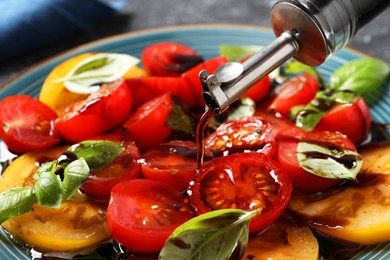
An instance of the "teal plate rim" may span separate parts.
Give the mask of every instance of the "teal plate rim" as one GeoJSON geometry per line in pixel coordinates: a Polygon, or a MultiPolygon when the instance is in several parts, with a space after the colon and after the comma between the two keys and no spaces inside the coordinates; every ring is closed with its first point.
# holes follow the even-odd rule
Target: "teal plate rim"
{"type": "MultiPolygon", "coordinates": [[[[0,85],[0,100],[10,95],[23,94],[38,96],[40,88],[45,78],[54,67],[73,56],[87,52],[114,52],[131,54],[139,58],[144,47],[156,42],[165,41],[181,42],[194,48],[206,59],[218,55],[218,49],[221,44],[234,45],[257,45],[264,46],[271,42],[275,37],[271,29],[259,26],[228,24],[201,24],[197,25],[189,25],[162,27],[129,32],[105,38],[84,44],[44,60],[28,68],[0,85]]],[[[390,78],[381,90],[371,93],[367,100],[373,120],[379,123],[390,123],[390,78]]],[[[336,54],[318,68],[326,80],[335,69],[351,60],[369,56],[357,50],[346,48],[336,54]]],[[[31,255],[21,246],[12,239],[4,230],[0,228],[0,259],[32,259],[31,255]]],[[[363,250],[347,257],[350,259],[390,259],[390,243],[382,243],[367,247],[363,250]]]]}

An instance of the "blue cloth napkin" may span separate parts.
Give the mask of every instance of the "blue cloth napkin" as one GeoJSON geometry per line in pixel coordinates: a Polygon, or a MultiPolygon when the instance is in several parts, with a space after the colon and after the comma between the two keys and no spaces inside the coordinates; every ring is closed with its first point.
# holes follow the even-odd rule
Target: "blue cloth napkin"
{"type": "Polygon", "coordinates": [[[4,61],[30,51],[36,50],[52,44],[73,34],[82,30],[89,30],[100,20],[124,7],[126,0],[31,0],[0,0],[0,61],[4,61]]]}

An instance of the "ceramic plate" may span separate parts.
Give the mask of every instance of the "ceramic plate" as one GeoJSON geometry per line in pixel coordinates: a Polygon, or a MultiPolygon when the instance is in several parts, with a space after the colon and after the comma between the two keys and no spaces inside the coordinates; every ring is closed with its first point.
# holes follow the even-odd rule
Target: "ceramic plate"
{"type": "MultiPolygon", "coordinates": [[[[271,42],[275,37],[271,30],[264,28],[248,26],[222,25],[202,25],[198,26],[192,26],[172,27],[128,33],[93,42],[68,51],[60,55],[56,56],[30,68],[2,86],[0,93],[0,100],[7,96],[21,93],[33,96],[37,96],[44,79],[55,66],[67,59],[78,54],[86,52],[102,52],[125,53],[140,57],[141,52],[144,47],[157,42],[164,41],[172,41],[184,43],[194,48],[206,59],[218,55],[218,49],[221,44],[235,45],[265,45],[271,42]]],[[[390,81],[388,81],[384,87],[379,91],[371,94],[368,100],[373,120],[380,123],[390,123],[390,81]]],[[[21,247],[16,243],[2,230],[0,232],[0,259],[31,259],[31,256],[21,247]]],[[[344,49],[318,68],[327,80],[330,75],[335,69],[349,61],[354,59],[361,58],[364,54],[348,49],[344,49]]],[[[348,256],[349,259],[353,258],[358,259],[390,259],[390,243],[382,244],[371,246],[353,255],[348,256]]]]}

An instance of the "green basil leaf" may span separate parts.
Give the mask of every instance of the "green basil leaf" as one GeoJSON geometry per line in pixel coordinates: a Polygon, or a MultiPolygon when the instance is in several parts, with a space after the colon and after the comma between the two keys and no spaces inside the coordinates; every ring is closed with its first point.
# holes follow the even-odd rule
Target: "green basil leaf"
{"type": "Polygon", "coordinates": [[[226,57],[228,61],[233,62],[239,62],[243,59],[249,56],[254,54],[259,51],[263,48],[262,46],[258,46],[252,45],[244,46],[226,45],[223,45],[219,46],[219,52],[221,55],[226,57]]]}
{"type": "Polygon", "coordinates": [[[223,123],[227,121],[237,119],[241,117],[246,117],[253,116],[256,110],[256,103],[251,99],[247,97],[241,96],[241,97],[232,103],[224,112],[224,113],[217,115],[211,119],[207,127],[211,130],[215,130],[216,129],[223,123]]]}
{"type": "Polygon", "coordinates": [[[83,60],[70,70],[68,74],[63,78],[54,79],[54,82],[63,82],[65,87],[72,92],[84,94],[89,94],[95,89],[90,87],[98,83],[103,83],[112,82],[120,78],[132,67],[138,64],[140,60],[132,56],[124,54],[110,53],[98,53],[83,60]]]}
{"type": "Polygon", "coordinates": [[[297,156],[300,166],[307,171],[315,175],[326,178],[335,179],[355,179],[362,166],[362,157],[356,152],[344,149],[330,149],[326,147],[311,143],[299,142],[297,148],[297,156]]]}
{"type": "Polygon", "coordinates": [[[47,162],[39,166],[39,167],[35,173],[33,177],[36,182],[38,180],[41,173],[48,172],[54,173],[60,168],[57,164],[57,162],[56,160],[52,160],[54,161],[47,162]]]}
{"type": "Polygon", "coordinates": [[[306,65],[298,61],[294,60],[289,60],[283,67],[283,75],[290,77],[307,72],[318,79],[321,77],[319,72],[313,67],[306,65]]]}
{"type": "Polygon", "coordinates": [[[82,158],[86,161],[91,172],[99,170],[103,168],[112,162],[119,154],[123,152],[124,148],[119,144],[115,142],[108,141],[102,140],[91,140],[87,141],[84,141],[75,145],[71,146],[68,150],[76,154],[77,158],[82,158]]]}
{"type": "Polygon", "coordinates": [[[364,58],[360,59],[352,60],[334,71],[330,78],[330,87],[334,89],[344,90],[348,90],[359,94],[364,95],[373,91],[383,84],[387,78],[390,72],[390,65],[387,63],[377,59],[371,58],[364,58]]]}
{"type": "Polygon", "coordinates": [[[62,200],[62,192],[60,176],[57,175],[51,172],[41,172],[35,176],[37,177],[34,187],[35,191],[35,196],[37,201],[40,205],[52,208],[57,208],[61,206],[62,200]]]}
{"type": "Polygon", "coordinates": [[[292,121],[299,127],[307,131],[312,131],[314,128],[325,114],[327,112],[337,105],[347,104],[351,104],[356,101],[358,97],[356,93],[348,91],[344,91],[331,89],[327,89],[324,91],[318,91],[315,97],[308,105],[304,106],[297,106],[292,108],[290,112],[290,116],[292,121]]]}
{"type": "Polygon", "coordinates": [[[173,104],[169,114],[165,122],[168,127],[174,130],[180,131],[191,135],[195,135],[196,123],[197,123],[194,119],[188,112],[188,110],[185,105],[181,103],[181,102],[174,98],[172,98],[173,104]]]}
{"type": "Polygon", "coordinates": [[[34,191],[33,187],[16,187],[18,188],[13,188],[4,192],[0,194],[0,224],[9,219],[23,214],[30,211],[32,207],[35,202],[34,191]]]}
{"type": "Polygon", "coordinates": [[[88,178],[90,171],[90,170],[86,161],[82,158],[77,160],[73,161],[69,164],[68,164],[64,170],[64,177],[62,185],[62,190],[63,200],[67,200],[74,195],[76,191],[80,188],[81,184],[88,178]]]}
{"type": "Polygon", "coordinates": [[[252,116],[254,115],[256,110],[256,106],[255,102],[251,99],[246,97],[240,97],[238,101],[240,101],[238,106],[234,108],[233,109],[228,115],[227,120],[233,120],[242,117],[247,117],[252,116]]]}
{"type": "Polygon", "coordinates": [[[175,230],[167,240],[159,255],[159,259],[219,259],[228,259],[237,248],[243,252],[247,245],[249,236],[249,221],[260,212],[254,211],[249,212],[238,209],[222,209],[200,215],[184,223],[175,230]]]}
{"type": "Polygon", "coordinates": [[[291,117],[296,126],[307,131],[312,131],[321,119],[325,112],[322,111],[311,105],[306,105],[308,106],[300,106],[294,107],[291,111],[291,117]]]}
{"type": "Polygon", "coordinates": [[[90,70],[92,70],[100,68],[106,64],[108,59],[108,57],[104,57],[100,58],[94,59],[84,64],[77,68],[75,72],[74,71],[74,75],[77,75],[83,72],[90,70]]]}

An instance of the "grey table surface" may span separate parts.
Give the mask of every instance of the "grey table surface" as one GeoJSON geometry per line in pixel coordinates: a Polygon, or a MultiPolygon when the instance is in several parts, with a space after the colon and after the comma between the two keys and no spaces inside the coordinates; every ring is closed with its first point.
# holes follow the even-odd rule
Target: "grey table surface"
{"type": "MultiPolygon", "coordinates": [[[[272,27],[269,18],[271,6],[277,1],[273,0],[198,0],[194,1],[190,0],[161,0],[157,1],[147,0],[127,0],[127,6],[120,12],[101,21],[90,31],[82,32],[65,39],[59,43],[49,47],[19,56],[0,65],[0,85],[16,76],[21,72],[34,64],[52,56],[82,44],[106,37],[122,33],[152,28],[176,25],[197,24],[233,24],[256,25],[267,27],[272,27]]],[[[390,8],[388,8],[358,32],[354,39],[348,46],[355,49],[386,61],[390,63],[390,8]]]]}

